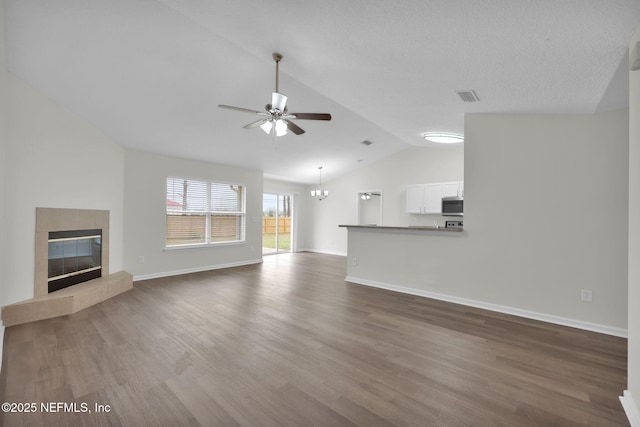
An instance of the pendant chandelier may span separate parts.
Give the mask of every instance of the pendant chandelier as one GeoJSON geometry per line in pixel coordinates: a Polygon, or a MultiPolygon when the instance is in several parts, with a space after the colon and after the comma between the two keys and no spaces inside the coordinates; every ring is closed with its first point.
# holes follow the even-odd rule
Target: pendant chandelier
{"type": "Polygon", "coordinates": [[[315,190],[311,190],[310,193],[311,193],[311,197],[321,200],[325,199],[329,194],[328,190],[323,189],[322,186],[322,177],[321,173],[323,166],[318,166],[320,177],[319,181],[319,185],[315,190]]]}

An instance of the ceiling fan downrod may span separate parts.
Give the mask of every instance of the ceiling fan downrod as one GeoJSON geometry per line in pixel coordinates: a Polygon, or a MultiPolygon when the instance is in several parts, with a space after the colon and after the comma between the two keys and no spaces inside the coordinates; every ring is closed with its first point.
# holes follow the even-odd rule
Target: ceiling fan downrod
{"type": "Polygon", "coordinates": [[[279,63],[283,56],[281,54],[277,53],[273,53],[272,56],[274,60],[276,63],[276,77],[275,92],[279,92],[279,63]]]}

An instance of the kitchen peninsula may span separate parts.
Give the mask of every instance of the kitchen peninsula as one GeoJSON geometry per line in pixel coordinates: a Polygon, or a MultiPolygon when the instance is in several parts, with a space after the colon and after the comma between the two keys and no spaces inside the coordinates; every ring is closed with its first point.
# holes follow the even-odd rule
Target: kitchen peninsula
{"type": "Polygon", "coordinates": [[[451,228],[428,226],[389,226],[367,225],[339,225],[339,227],[350,228],[357,228],[377,230],[392,230],[399,231],[403,230],[414,231],[434,231],[457,232],[461,232],[464,230],[461,228],[451,228]]]}
{"type": "Polygon", "coordinates": [[[386,226],[364,225],[338,225],[348,231],[347,265],[347,275],[345,280],[349,282],[432,298],[456,301],[452,296],[459,292],[462,284],[469,282],[469,278],[465,277],[465,268],[460,264],[468,245],[468,233],[462,228],[451,228],[428,226],[386,226]]]}

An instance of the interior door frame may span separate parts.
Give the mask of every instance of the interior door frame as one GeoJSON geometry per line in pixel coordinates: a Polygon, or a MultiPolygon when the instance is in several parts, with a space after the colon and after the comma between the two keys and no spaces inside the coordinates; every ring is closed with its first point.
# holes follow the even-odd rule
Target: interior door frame
{"type": "Polygon", "coordinates": [[[371,193],[376,195],[376,197],[379,197],[379,222],[376,224],[380,226],[383,224],[383,195],[381,189],[377,189],[373,190],[361,190],[357,192],[356,209],[356,224],[361,225],[362,220],[361,215],[361,196],[366,193],[371,193]]]}

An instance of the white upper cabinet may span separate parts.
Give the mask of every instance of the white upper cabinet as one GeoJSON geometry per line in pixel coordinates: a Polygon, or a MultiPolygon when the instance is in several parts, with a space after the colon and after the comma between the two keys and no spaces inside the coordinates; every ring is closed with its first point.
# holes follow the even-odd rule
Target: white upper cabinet
{"type": "Polygon", "coordinates": [[[461,183],[459,182],[451,182],[447,183],[443,183],[442,186],[442,197],[461,197],[460,192],[461,183]]]}
{"type": "Polygon", "coordinates": [[[442,212],[442,208],[443,186],[440,184],[434,183],[436,184],[425,184],[425,191],[424,214],[439,214],[442,212]]]}
{"type": "Polygon", "coordinates": [[[422,183],[417,185],[407,185],[406,202],[406,213],[419,214],[423,213],[424,205],[424,186],[422,183]]]}
{"type": "Polygon", "coordinates": [[[463,197],[463,181],[459,182],[454,182],[436,183],[408,185],[406,195],[406,212],[412,214],[442,214],[442,197],[463,197]]]}

